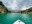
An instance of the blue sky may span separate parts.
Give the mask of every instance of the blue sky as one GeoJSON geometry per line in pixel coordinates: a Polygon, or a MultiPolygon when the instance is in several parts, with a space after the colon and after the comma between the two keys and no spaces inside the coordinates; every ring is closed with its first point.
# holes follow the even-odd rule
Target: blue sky
{"type": "Polygon", "coordinates": [[[13,11],[17,10],[15,11],[19,10],[17,11],[21,10],[25,10],[29,8],[30,7],[32,7],[32,0],[0,0],[1,1],[2,1],[5,6],[6,6],[8,10],[15,10],[13,11]]]}

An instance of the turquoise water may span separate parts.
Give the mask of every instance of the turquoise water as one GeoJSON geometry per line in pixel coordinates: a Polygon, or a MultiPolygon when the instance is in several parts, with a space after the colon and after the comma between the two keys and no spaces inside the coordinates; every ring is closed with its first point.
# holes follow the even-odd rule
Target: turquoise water
{"type": "Polygon", "coordinates": [[[5,14],[0,14],[0,24],[13,24],[17,19],[18,21],[18,19],[22,21],[26,24],[32,24],[32,14],[27,14],[15,13],[7,13],[5,14]]]}

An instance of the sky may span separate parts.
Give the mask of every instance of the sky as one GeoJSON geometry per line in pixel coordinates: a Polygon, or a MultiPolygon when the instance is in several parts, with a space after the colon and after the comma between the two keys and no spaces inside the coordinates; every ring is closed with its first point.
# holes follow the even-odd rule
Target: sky
{"type": "Polygon", "coordinates": [[[31,7],[32,7],[32,0],[0,0],[1,1],[2,1],[5,6],[6,6],[8,10],[20,11],[28,9],[31,7]]]}

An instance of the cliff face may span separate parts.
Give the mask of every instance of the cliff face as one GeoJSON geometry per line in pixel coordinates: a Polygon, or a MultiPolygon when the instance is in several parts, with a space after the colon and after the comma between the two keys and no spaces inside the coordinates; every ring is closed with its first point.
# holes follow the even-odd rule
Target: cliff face
{"type": "Polygon", "coordinates": [[[23,13],[32,13],[32,7],[31,7],[28,9],[20,12],[23,13]]]}
{"type": "Polygon", "coordinates": [[[11,11],[7,11],[9,10],[4,6],[2,2],[0,0],[0,13],[6,13],[11,11]]]}

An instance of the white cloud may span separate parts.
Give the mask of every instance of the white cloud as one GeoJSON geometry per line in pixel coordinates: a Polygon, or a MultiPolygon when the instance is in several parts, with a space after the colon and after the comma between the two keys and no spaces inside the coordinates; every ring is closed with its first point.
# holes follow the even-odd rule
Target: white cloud
{"type": "Polygon", "coordinates": [[[31,1],[32,1],[32,0],[28,0],[31,1]]]}
{"type": "Polygon", "coordinates": [[[22,10],[26,10],[27,9],[27,6],[30,6],[31,5],[30,3],[28,4],[28,1],[32,1],[32,0],[28,0],[26,1],[26,0],[1,0],[7,8],[7,9],[10,9],[10,10],[19,10],[20,9],[21,10],[22,9],[22,10]],[[13,2],[15,2],[13,3],[13,2]],[[21,3],[23,3],[21,4],[21,3]],[[26,3],[24,4],[24,3],[26,3]],[[22,5],[23,4],[23,5],[22,5]],[[27,5],[26,4],[27,4],[27,5]],[[25,6],[26,5],[26,6],[25,6]]]}
{"type": "Polygon", "coordinates": [[[17,0],[19,1],[15,0],[1,0],[8,9],[17,10],[20,8],[16,5],[18,5],[17,2],[21,3],[20,2],[23,0],[17,0]],[[13,2],[14,2],[14,3],[13,4],[13,2]]]}
{"type": "Polygon", "coordinates": [[[18,8],[17,3],[17,2],[18,1],[14,0],[12,5],[11,6],[12,9],[15,10],[18,8]]]}
{"type": "Polygon", "coordinates": [[[31,7],[27,7],[25,4],[20,10],[22,10],[22,11],[30,8],[31,7]]]}
{"type": "Polygon", "coordinates": [[[12,6],[10,5],[12,4],[10,0],[1,0],[4,4],[6,7],[12,6]]]}
{"type": "Polygon", "coordinates": [[[17,4],[19,4],[24,0],[17,0],[17,4]]]}

